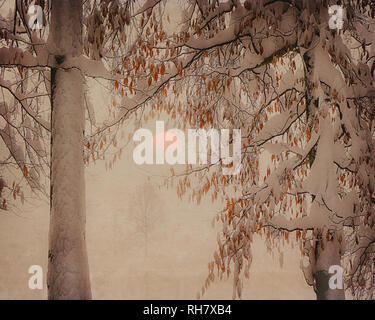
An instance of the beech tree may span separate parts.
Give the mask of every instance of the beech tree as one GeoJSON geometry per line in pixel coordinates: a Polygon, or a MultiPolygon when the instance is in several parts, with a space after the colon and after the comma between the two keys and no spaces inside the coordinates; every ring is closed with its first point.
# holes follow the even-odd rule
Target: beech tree
{"type": "MultiPolygon", "coordinates": [[[[189,1],[186,10],[187,18],[180,34],[175,36],[174,47],[183,52],[186,60],[195,58],[181,76],[181,88],[177,93],[186,98],[185,107],[175,107],[182,118],[182,128],[188,123],[200,127],[242,128],[242,170],[238,176],[225,176],[221,174],[222,162],[188,169],[178,185],[178,194],[182,196],[191,187],[191,197],[199,202],[202,196],[210,193],[215,201],[220,194],[225,200],[226,206],[216,219],[224,225],[218,237],[218,248],[209,267],[209,274],[202,289],[202,295],[215,277],[215,268],[219,277],[234,273],[234,297],[241,296],[241,274],[248,276],[251,263],[251,244],[255,233],[264,237],[270,251],[277,249],[282,259],[282,245],[287,244],[299,247],[306,264],[301,265],[307,282],[314,287],[318,299],[344,299],[344,289],[333,290],[328,285],[330,267],[346,261],[343,267],[351,280],[346,284],[357,292],[363,292],[364,275],[358,275],[362,269],[367,280],[373,269],[372,253],[374,234],[374,151],[373,128],[374,78],[373,20],[375,7],[372,1],[343,1],[346,12],[343,30],[330,29],[329,1],[189,1]],[[201,182],[197,188],[190,174],[196,174],[201,182]]],[[[367,298],[373,295],[373,283],[367,291],[367,298]]]]}
{"type": "MultiPolygon", "coordinates": [[[[125,99],[123,108],[110,109],[110,115],[104,122],[96,123],[94,108],[90,101],[86,82],[89,78],[106,82],[110,90],[118,88],[121,80],[121,96],[130,95],[136,96],[147,82],[141,80],[136,86],[134,77],[128,82],[123,79],[118,65],[125,64],[138,48],[138,43],[143,36],[145,20],[153,20],[152,11],[159,6],[159,1],[146,1],[142,2],[109,0],[95,1],[26,1],[16,0],[8,15],[1,18],[1,37],[0,60],[2,75],[0,84],[3,92],[3,100],[1,106],[1,116],[5,123],[1,130],[1,139],[8,151],[2,162],[2,170],[20,169],[21,175],[33,191],[49,195],[51,208],[48,261],[48,298],[53,299],[91,299],[91,294],[85,238],[85,193],[84,166],[91,160],[102,159],[106,151],[117,144],[115,140],[117,130],[110,129],[141,106],[155,93],[146,90],[137,96],[136,105],[129,105],[125,99]],[[50,178],[50,191],[45,190],[50,178]],[[121,50],[126,53],[119,56],[121,50]]],[[[5,175],[0,180],[0,186],[3,210],[8,209],[7,201],[10,197],[24,199],[20,181],[11,185],[5,175]]],[[[130,66],[126,64],[127,72],[137,71],[141,64],[130,66]]],[[[146,48],[152,52],[153,45],[146,48]]],[[[115,108],[114,100],[110,108],[115,108]]]]}

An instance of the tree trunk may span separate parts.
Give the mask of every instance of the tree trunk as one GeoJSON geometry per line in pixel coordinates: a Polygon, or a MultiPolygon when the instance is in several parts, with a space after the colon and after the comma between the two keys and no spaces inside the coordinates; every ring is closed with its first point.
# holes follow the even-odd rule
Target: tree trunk
{"type": "Polygon", "coordinates": [[[50,34],[49,44],[57,66],[52,68],[51,81],[52,108],[51,113],[51,202],[47,282],[49,299],[91,299],[88,260],[85,239],[85,189],[83,151],[83,137],[85,121],[83,94],[83,83],[84,79],[81,71],[75,68],[63,68],[64,64],[74,57],[80,56],[82,52],[82,0],[54,0],[52,4],[50,34]]]}
{"type": "Polygon", "coordinates": [[[345,300],[345,294],[344,289],[340,289],[338,288],[334,289],[330,288],[329,282],[331,277],[336,275],[328,272],[331,266],[341,266],[340,249],[337,239],[330,241],[324,241],[324,250],[322,247],[320,241],[316,243],[315,252],[315,264],[313,267],[313,276],[315,285],[314,286],[315,291],[317,296],[317,300],[345,300]]]}

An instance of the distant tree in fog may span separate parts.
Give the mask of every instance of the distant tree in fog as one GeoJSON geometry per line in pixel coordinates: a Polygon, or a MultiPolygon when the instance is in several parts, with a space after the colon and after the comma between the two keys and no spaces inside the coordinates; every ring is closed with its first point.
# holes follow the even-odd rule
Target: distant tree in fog
{"type": "Polygon", "coordinates": [[[162,228],[163,226],[162,222],[165,218],[164,212],[165,207],[161,198],[154,186],[149,183],[148,183],[136,188],[134,192],[131,194],[131,198],[127,207],[122,214],[124,215],[124,219],[121,220],[128,225],[126,227],[127,232],[125,235],[125,241],[128,241],[130,246],[134,247],[134,249],[138,249],[140,247],[144,247],[144,255],[147,256],[149,251],[149,243],[153,241],[152,236],[156,228],[162,228]]]}

